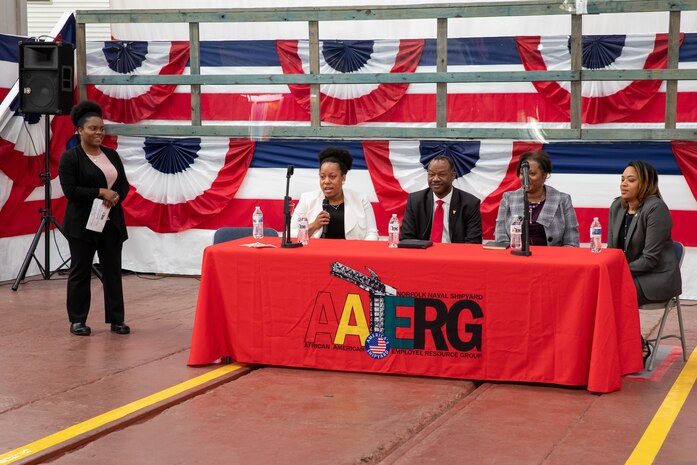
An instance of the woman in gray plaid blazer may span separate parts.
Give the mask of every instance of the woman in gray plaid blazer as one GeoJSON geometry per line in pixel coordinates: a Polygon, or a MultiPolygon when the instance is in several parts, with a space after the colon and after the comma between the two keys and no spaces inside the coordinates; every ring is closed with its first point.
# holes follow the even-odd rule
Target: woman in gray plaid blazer
{"type": "MultiPolygon", "coordinates": [[[[552,164],[549,155],[541,150],[522,153],[515,172],[522,182],[521,163],[527,159],[529,166],[529,174],[530,182],[528,196],[530,207],[530,237],[531,245],[568,246],[579,247],[578,221],[569,195],[559,191],[550,186],[545,185],[546,180],[552,172],[552,164]]],[[[523,187],[518,190],[504,193],[499,208],[496,222],[495,237],[496,243],[510,244],[509,230],[514,216],[523,217],[523,187]]]]}

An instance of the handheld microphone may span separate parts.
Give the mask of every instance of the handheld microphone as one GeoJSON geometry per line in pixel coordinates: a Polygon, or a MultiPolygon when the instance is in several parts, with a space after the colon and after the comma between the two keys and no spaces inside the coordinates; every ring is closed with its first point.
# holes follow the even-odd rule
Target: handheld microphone
{"type": "Polygon", "coordinates": [[[525,192],[529,191],[529,162],[525,159],[521,164],[521,170],[523,177],[523,185],[525,192]]]}
{"type": "MultiPolygon", "coordinates": [[[[322,203],[322,207],[323,211],[328,211],[329,209],[329,202],[327,198],[325,197],[322,203]]],[[[321,238],[325,238],[326,236],[327,225],[323,225],[322,227],[322,231],[321,238]]]]}

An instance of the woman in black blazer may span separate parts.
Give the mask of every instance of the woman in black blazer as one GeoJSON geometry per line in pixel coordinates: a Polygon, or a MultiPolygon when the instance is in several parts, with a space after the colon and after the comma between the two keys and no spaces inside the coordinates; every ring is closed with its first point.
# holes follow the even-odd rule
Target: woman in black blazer
{"type": "Polygon", "coordinates": [[[668,207],[662,199],[658,187],[658,176],[654,167],[644,161],[631,161],[622,174],[621,188],[621,196],[615,199],[610,208],[608,227],[608,247],[624,250],[634,280],[639,306],[646,303],[664,301],[681,293],[681,277],[678,262],[673,248],[672,231],[672,220],[668,207]]]}
{"type": "Polygon", "coordinates": [[[131,330],[124,322],[124,306],[121,269],[122,244],[128,237],[121,204],[130,189],[123,165],[117,152],[101,145],[105,135],[101,107],[93,101],[83,101],[74,106],[70,115],[79,135],[80,144],[63,153],[59,163],[59,177],[62,189],[68,201],[63,223],[63,232],[68,240],[71,256],[71,267],[67,285],[67,306],[71,333],[80,336],[89,336],[92,330],[86,324],[90,306],[91,290],[91,272],[95,251],[98,255],[102,269],[106,323],[111,325],[111,331],[120,334],[128,334],[131,330]],[[98,197],[104,205],[110,208],[107,221],[101,233],[85,229],[94,201],[98,197]]]}

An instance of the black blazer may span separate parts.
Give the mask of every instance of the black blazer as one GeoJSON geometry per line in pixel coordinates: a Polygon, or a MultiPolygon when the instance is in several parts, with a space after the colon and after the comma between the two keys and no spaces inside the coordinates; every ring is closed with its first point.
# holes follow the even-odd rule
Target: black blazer
{"type": "MultiPolygon", "coordinates": [[[[655,196],[649,196],[637,210],[628,228],[624,251],[633,277],[638,281],[644,294],[649,300],[656,301],[666,300],[681,293],[681,277],[677,259],[673,247],[673,241],[671,236],[672,226],[672,219],[668,208],[664,201],[655,196]]],[[[618,248],[619,235],[625,233],[621,228],[626,210],[621,204],[621,199],[617,197],[610,207],[608,226],[608,248],[618,248]]]]}
{"type": "MultiPolygon", "coordinates": [[[[482,243],[482,224],[479,199],[468,193],[453,187],[453,191],[448,215],[450,239],[452,243],[482,243]]],[[[419,239],[426,240],[430,238],[434,207],[433,195],[431,189],[427,189],[410,194],[407,201],[406,210],[402,224],[400,239],[419,239]]]]}
{"type": "MultiPolygon", "coordinates": [[[[85,229],[94,199],[98,197],[100,188],[107,188],[107,180],[103,173],[88,157],[80,145],[64,152],[60,159],[58,173],[62,189],[68,201],[63,222],[63,233],[68,237],[86,240],[96,240],[99,233],[85,229]]],[[[119,203],[110,209],[109,218],[120,233],[121,240],[125,241],[128,237],[122,206],[122,202],[126,197],[130,188],[122,162],[117,152],[106,147],[100,147],[116,169],[118,174],[112,189],[118,193],[120,198],[119,203]]]]}

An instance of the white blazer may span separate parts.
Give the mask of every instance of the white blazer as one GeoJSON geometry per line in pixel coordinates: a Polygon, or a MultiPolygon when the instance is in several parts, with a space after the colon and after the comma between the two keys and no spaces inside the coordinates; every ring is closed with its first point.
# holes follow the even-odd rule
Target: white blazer
{"type": "MultiPolygon", "coordinates": [[[[344,188],[344,226],[346,239],[357,240],[378,240],[378,232],[373,208],[366,196],[360,194],[344,188]]],[[[304,215],[311,224],[322,210],[322,203],[325,197],[321,189],[301,194],[299,201],[293,212],[291,220],[291,237],[297,237],[298,227],[298,219],[304,215]]],[[[318,229],[312,237],[317,238],[321,237],[322,230],[318,229]]]]}

